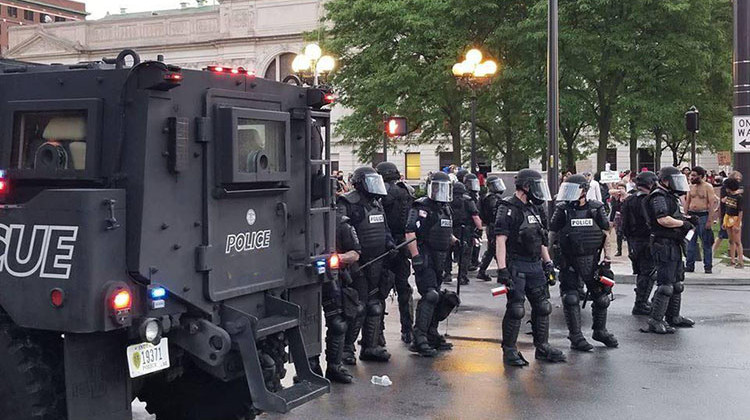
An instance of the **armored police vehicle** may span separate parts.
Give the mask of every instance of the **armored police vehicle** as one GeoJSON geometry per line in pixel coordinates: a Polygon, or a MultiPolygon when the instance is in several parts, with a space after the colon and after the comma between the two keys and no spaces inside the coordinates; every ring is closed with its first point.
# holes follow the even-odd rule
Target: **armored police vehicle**
{"type": "Polygon", "coordinates": [[[203,70],[184,70],[159,60],[142,62],[133,51],[123,51],[117,58],[74,65],[0,64],[0,305],[0,419],[130,420],[132,401],[138,396],[159,420],[219,420],[252,418],[259,411],[285,412],[330,390],[328,381],[314,373],[307,359],[321,353],[321,283],[335,268],[330,157],[330,123],[327,91],[262,80],[243,70],[213,66],[203,70]],[[289,360],[295,365],[295,380],[292,386],[281,386],[289,360]]]}

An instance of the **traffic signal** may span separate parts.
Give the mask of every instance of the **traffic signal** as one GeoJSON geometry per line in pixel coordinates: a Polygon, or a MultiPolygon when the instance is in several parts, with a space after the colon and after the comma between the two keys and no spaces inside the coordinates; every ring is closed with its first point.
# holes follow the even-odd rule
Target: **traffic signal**
{"type": "Polygon", "coordinates": [[[385,131],[389,137],[397,137],[406,135],[408,133],[407,124],[407,119],[403,117],[390,117],[386,119],[386,124],[385,131]]]}
{"type": "Polygon", "coordinates": [[[696,133],[699,132],[699,123],[700,119],[699,116],[699,112],[695,106],[692,106],[685,114],[686,123],[686,127],[688,132],[696,133]]]}

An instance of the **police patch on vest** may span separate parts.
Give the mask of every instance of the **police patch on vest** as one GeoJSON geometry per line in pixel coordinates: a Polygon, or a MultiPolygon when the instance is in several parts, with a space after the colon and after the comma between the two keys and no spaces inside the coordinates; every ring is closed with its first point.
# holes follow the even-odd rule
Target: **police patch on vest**
{"type": "Polygon", "coordinates": [[[539,216],[535,215],[528,215],[527,218],[529,224],[536,224],[540,223],[540,219],[539,216]]]}
{"type": "Polygon", "coordinates": [[[369,218],[369,222],[372,223],[384,223],[385,219],[384,220],[384,215],[370,215],[369,218]]]}
{"type": "Polygon", "coordinates": [[[452,227],[452,220],[450,219],[441,219],[441,227],[452,227]]]}
{"type": "Polygon", "coordinates": [[[594,222],[592,218],[588,218],[586,219],[571,219],[571,227],[586,227],[593,226],[594,222]]]}

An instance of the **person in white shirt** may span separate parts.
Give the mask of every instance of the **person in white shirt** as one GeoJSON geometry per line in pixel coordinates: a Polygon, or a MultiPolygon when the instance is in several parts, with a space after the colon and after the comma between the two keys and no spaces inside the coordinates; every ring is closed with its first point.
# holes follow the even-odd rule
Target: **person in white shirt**
{"type": "Polygon", "coordinates": [[[593,179],[592,173],[587,171],[583,173],[583,174],[589,182],[590,187],[589,188],[586,197],[587,200],[594,200],[602,202],[602,197],[600,185],[597,181],[593,179]]]}

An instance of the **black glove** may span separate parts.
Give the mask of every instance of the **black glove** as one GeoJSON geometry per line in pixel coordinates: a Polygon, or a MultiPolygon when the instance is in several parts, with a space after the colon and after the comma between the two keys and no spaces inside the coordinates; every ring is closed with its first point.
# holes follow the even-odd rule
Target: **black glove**
{"type": "Polygon", "coordinates": [[[695,228],[695,223],[694,225],[691,221],[685,220],[687,221],[683,221],[682,231],[684,234],[688,234],[687,233],[695,228]]]}
{"type": "Polygon", "coordinates": [[[513,291],[514,286],[512,278],[510,272],[507,268],[498,269],[498,277],[497,282],[506,286],[509,292],[513,291]]]}
{"type": "Polygon", "coordinates": [[[606,277],[614,280],[615,276],[614,272],[611,269],[611,263],[608,261],[604,261],[600,264],[599,271],[600,276],[606,277]]]}
{"type": "Polygon", "coordinates": [[[422,272],[426,269],[424,257],[420,255],[419,254],[417,255],[412,257],[412,266],[414,270],[415,274],[421,273],[422,272]]]}
{"type": "Polygon", "coordinates": [[[694,215],[688,215],[687,217],[687,221],[689,221],[693,226],[697,226],[700,222],[700,218],[698,216],[694,215]]]}
{"type": "Polygon", "coordinates": [[[473,237],[476,239],[481,239],[482,237],[482,229],[478,228],[475,228],[473,232],[473,237]]]}
{"type": "Polygon", "coordinates": [[[543,268],[547,282],[549,286],[554,286],[557,281],[557,275],[554,269],[554,263],[551,261],[543,262],[543,268]]]}

